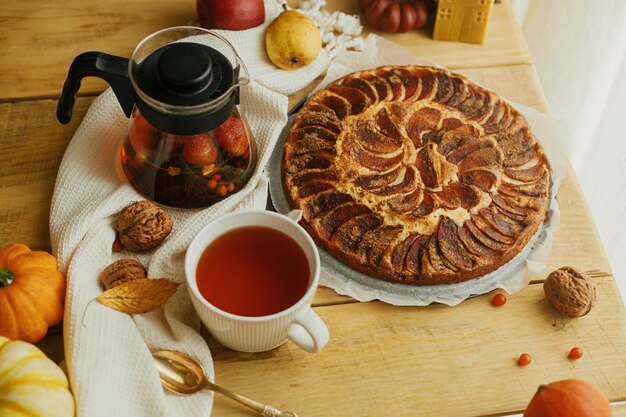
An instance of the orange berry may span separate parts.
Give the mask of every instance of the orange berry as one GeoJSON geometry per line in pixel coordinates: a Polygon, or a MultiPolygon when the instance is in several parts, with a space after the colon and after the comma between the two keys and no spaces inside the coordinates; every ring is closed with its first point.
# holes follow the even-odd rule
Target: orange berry
{"type": "Polygon", "coordinates": [[[138,163],[142,163],[146,161],[147,157],[145,152],[141,151],[139,152],[137,152],[135,156],[138,163]]]}
{"type": "Polygon", "coordinates": [[[220,185],[217,189],[217,193],[221,196],[223,196],[227,194],[227,189],[225,185],[220,185]]]}
{"type": "Polygon", "coordinates": [[[228,187],[226,187],[228,192],[232,192],[234,189],[234,185],[235,184],[231,183],[226,186],[228,187]]]}
{"type": "Polygon", "coordinates": [[[217,187],[217,181],[214,179],[212,179],[207,182],[209,190],[210,189],[213,190],[217,187]]]}
{"type": "Polygon", "coordinates": [[[568,358],[572,360],[576,360],[582,358],[583,354],[583,352],[581,348],[577,347],[573,347],[570,351],[568,357],[568,358]]]}
{"type": "Polygon", "coordinates": [[[214,180],[219,182],[222,178],[220,174],[219,173],[215,173],[217,174],[214,174],[213,178],[214,180]]]}
{"type": "Polygon", "coordinates": [[[532,358],[529,354],[525,353],[522,353],[518,359],[518,365],[522,366],[526,366],[530,364],[532,362],[532,358]]]}
{"type": "Polygon", "coordinates": [[[497,307],[499,307],[503,305],[507,302],[506,296],[504,294],[498,293],[496,294],[495,294],[492,300],[492,304],[497,307]]]}

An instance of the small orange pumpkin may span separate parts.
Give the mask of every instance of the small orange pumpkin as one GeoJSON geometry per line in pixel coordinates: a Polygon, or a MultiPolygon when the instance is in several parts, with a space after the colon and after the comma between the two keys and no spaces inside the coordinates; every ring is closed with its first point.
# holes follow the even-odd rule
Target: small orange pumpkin
{"type": "Polygon", "coordinates": [[[15,243],[0,248],[0,311],[2,312],[0,320],[0,335],[13,340],[21,340],[31,343],[36,343],[45,336],[49,327],[60,322],[63,316],[63,304],[65,295],[66,281],[65,275],[58,271],[58,265],[55,257],[43,251],[31,251],[26,245],[15,243]]]}
{"type": "Polygon", "coordinates": [[[608,399],[601,390],[591,383],[582,380],[572,379],[553,382],[547,385],[540,386],[524,413],[524,417],[611,417],[612,414],[608,399]]]}

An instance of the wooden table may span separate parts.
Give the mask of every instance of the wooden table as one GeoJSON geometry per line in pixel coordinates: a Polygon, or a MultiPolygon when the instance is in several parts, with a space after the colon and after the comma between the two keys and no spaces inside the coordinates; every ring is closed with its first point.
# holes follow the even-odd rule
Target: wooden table
{"type": "MultiPolygon", "coordinates": [[[[540,383],[567,378],[582,378],[597,384],[613,402],[626,399],[626,315],[606,257],[576,179],[570,171],[558,194],[563,219],[549,261],[550,269],[565,265],[610,272],[598,280],[598,305],[585,317],[567,322],[544,299],[540,276],[522,291],[508,297],[508,303],[502,308],[491,307],[491,294],[475,298],[454,307],[435,305],[425,308],[398,308],[378,302],[360,303],[321,287],[315,300],[315,310],[326,322],[332,335],[331,343],[319,354],[306,354],[289,342],[276,350],[260,354],[235,353],[210,340],[218,381],[225,386],[281,408],[297,411],[301,416],[492,416],[521,412],[540,383]],[[565,357],[572,346],[582,346],[586,356],[574,363],[565,357]],[[525,351],[535,358],[529,367],[516,366],[516,358],[525,351]]],[[[158,29],[188,23],[195,18],[195,0],[139,0],[135,1],[109,0],[99,2],[34,0],[26,2],[4,2],[0,15],[0,38],[3,42],[0,59],[0,244],[18,240],[36,249],[49,250],[48,215],[56,173],[65,148],[94,97],[106,87],[101,81],[87,80],[81,90],[71,124],[64,126],[55,121],[55,105],[71,59],[81,52],[95,49],[127,57],[138,40],[158,29]]],[[[546,111],[546,105],[525,42],[514,20],[508,0],[495,5],[485,46],[431,41],[431,27],[414,33],[387,36],[419,56],[431,59],[494,90],[508,99],[546,111]]],[[[39,345],[56,361],[63,359],[62,338],[58,325],[39,345]]],[[[213,416],[251,415],[240,407],[217,395],[213,416]]],[[[357,13],[355,0],[330,0],[328,8],[357,13]]],[[[626,416],[626,406],[614,407],[614,416],[626,416]]]]}

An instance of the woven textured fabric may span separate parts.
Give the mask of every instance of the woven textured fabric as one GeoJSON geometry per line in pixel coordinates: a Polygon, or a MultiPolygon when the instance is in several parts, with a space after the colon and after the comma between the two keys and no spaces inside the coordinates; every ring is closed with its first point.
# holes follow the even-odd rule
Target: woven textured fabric
{"type": "Polygon", "coordinates": [[[60,267],[68,273],[68,288],[64,321],[64,338],[69,375],[78,405],[79,416],[194,416],[207,415],[212,403],[211,393],[182,397],[168,395],[163,392],[149,350],[172,349],[186,352],[201,360],[209,374],[213,378],[212,362],[206,343],[199,334],[200,322],[192,308],[185,286],[181,286],[163,309],[143,315],[130,316],[108,309],[97,303],[87,304],[102,292],[98,278],[102,270],[113,261],[125,257],[137,258],[147,267],[149,278],[167,277],[181,283],[185,280],[183,264],[186,248],[199,229],[215,218],[231,210],[266,207],[267,183],[263,170],[277,137],[286,121],[287,97],[253,83],[242,91],[242,110],[247,117],[258,146],[259,164],[255,173],[244,189],[221,202],[204,210],[188,210],[166,209],[174,221],[174,230],[162,246],[147,254],[138,255],[127,252],[112,253],[112,244],[115,238],[114,225],[117,213],[131,202],[143,199],[126,181],[119,162],[119,146],[126,133],[128,121],[123,115],[110,89],[95,100],[68,147],[59,171],[51,208],[50,229],[54,253],[59,257],[60,267]]]}

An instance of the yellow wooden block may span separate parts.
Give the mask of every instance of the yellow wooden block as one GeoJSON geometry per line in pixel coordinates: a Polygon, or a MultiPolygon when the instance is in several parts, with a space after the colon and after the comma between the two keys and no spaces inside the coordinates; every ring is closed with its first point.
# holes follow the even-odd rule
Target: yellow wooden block
{"type": "Polygon", "coordinates": [[[482,44],[484,41],[493,4],[493,0],[439,0],[434,29],[433,38],[437,40],[456,41],[471,43],[482,44]]]}

